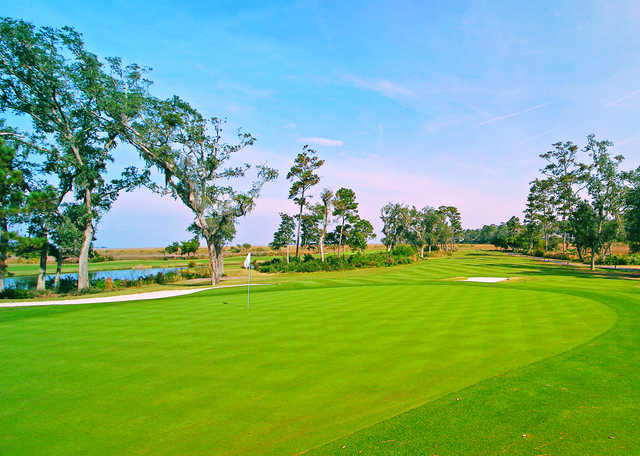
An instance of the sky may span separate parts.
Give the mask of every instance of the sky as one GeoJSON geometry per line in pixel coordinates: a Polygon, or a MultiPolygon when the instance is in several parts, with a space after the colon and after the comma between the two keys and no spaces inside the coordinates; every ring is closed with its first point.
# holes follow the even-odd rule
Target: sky
{"type": "MultiPolygon", "coordinates": [[[[640,4],[636,1],[463,1],[451,2],[349,1],[244,1],[103,1],[99,2],[0,0],[1,14],[41,25],[73,27],[83,34],[88,49],[102,57],[117,56],[152,68],[152,93],[157,97],[181,96],[208,116],[226,117],[229,137],[239,126],[255,135],[258,142],[241,157],[252,163],[267,163],[281,171],[279,180],[266,186],[254,212],[241,220],[234,243],[266,244],[271,240],[281,211],[295,211],[288,194],[287,170],[304,144],[309,144],[327,162],[320,170],[321,182],[312,193],[317,197],[323,188],[353,187],[363,216],[380,229],[379,210],[388,201],[420,206],[454,205],[460,209],[465,228],[501,222],[522,212],[530,183],[544,163],[539,157],[553,142],[570,140],[582,146],[590,132],[614,142],[614,152],[626,156],[625,169],[640,167],[640,4]]],[[[122,195],[97,227],[97,247],[156,247],[189,238],[190,212],[179,202],[141,189],[122,195]]],[[[140,162],[135,151],[122,147],[114,167],[140,162]]]]}

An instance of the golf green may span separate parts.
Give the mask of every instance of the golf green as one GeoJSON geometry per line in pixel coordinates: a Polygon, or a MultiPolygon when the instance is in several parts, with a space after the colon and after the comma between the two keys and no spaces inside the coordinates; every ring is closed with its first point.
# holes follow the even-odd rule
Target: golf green
{"type": "MultiPolygon", "coordinates": [[[[189,296],[155,301],[7,310],[0,312],[0,454],[292,454],[318,447],[315,451],[328,454],[365,448],[368,452],[411,454],[419,447],[382,445],[388,430],[379,428],[381,421],[386,426],[445,398],[466,405],[468,388],[524,370],[584,345],[617,324],[618,313],[582,283],[609,281],[623,288],[629,280],[583,277],[566,269],[497,254],[467,254],[405,267],[348,272],[272,276],[273,285],[253,289],[251,308],[247,308],[245,289],[213,290],[189,296]],[[441,279],[473,275],[525,277],[497,284],[475,284],[441,279]]],[[[408,443],[426,430],[410,429],[415,420],[400,425],[408,443]]],[[[461,453],[451,452],[440,454],[472,454],[473,444],[461,453]]]]}

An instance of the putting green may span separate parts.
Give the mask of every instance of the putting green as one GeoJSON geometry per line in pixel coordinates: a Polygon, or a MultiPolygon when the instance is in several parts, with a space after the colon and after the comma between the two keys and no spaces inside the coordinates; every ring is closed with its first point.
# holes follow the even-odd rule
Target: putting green
{"type": "MultiPolygon", "coordinates": [[[[568,350],[600,334],[615,323],[616,312],[594,300],[562,293],[513,288],[510,284],[480,284],[436,281],[403,286],[397,275],[370,270],[368,274],[324,275],[321,286],[312,282],[254,289],[252,308],[247,310],[244,290],[214,290],[191,296],[156,301],[5,311],[0,314],[0,449],[9,454],[291,454],[325,443],[482,380],[568,350]]],[[[421,274],[432,265],[422,265],[412,269],[421,274]]]]}

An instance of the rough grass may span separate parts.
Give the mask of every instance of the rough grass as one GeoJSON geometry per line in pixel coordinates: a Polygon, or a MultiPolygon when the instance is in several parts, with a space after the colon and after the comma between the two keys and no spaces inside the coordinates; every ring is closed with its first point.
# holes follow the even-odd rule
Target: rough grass
{"type": "Polygon", "coordinates": [[[290,274],[271,276],[279,285],[252,289],[252,309],[246,309],[246,293],[240,289],[215,290],[187,297],[122,304],[0,310],[0,454],[291,454],[307,450],[314,454],[500,454],[627,454],[637,454],[639,342],[637,282],[609,273],[594,274],[494,253],[469,252],[454,257],[430,260],[418,265],[342,273],[290,274]],[[507,276],[521,279],[497,284],[466,283],[442,279],[470,276],[507,276]]]}

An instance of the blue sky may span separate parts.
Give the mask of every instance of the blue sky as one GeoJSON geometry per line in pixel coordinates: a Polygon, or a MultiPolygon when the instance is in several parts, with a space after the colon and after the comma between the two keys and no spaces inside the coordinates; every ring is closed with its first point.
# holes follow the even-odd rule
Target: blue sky
{"type": "MultiPolygon", "coordinates": [[[[240,126],[257,136],[257,145],[245,154],[250,161],[266,161],[281,170],[282,179],[266,188],[254,213],[240,222],[236,242],[267,243],[277,224],[279,211],[290,206],[284,174],[302,145],[308,141],[328,163],[321,171],[321,187],[352,186],[361,202],[361,212],[379,227],[378,210],[388,200],[423,206],[445,204],[460,207],[466,228],[499,222],[521,213],[529,185],[543,162],[537,157],[554,142],[567,139],[582,144],[588,133],[612,140],[630,168],[640,166],[640,3],[630,1],[471,2],[162,2],[0,1],[2,14],[44,25],[71,25],[83,34],[89,49],[101,56],[116,56],[152,67],[153,93],[158,96],[180,95],[208,115],[228,117],[230,131],[240,126]]],[[[176,239],[186,239],[191,214],[178,203],[142,190],[123,195],[98,227],[98,245],[113,247],[162,246],[176,239]]],[[[120,150],[121,163],[137,160],[134,151],[120,150]]]]}

